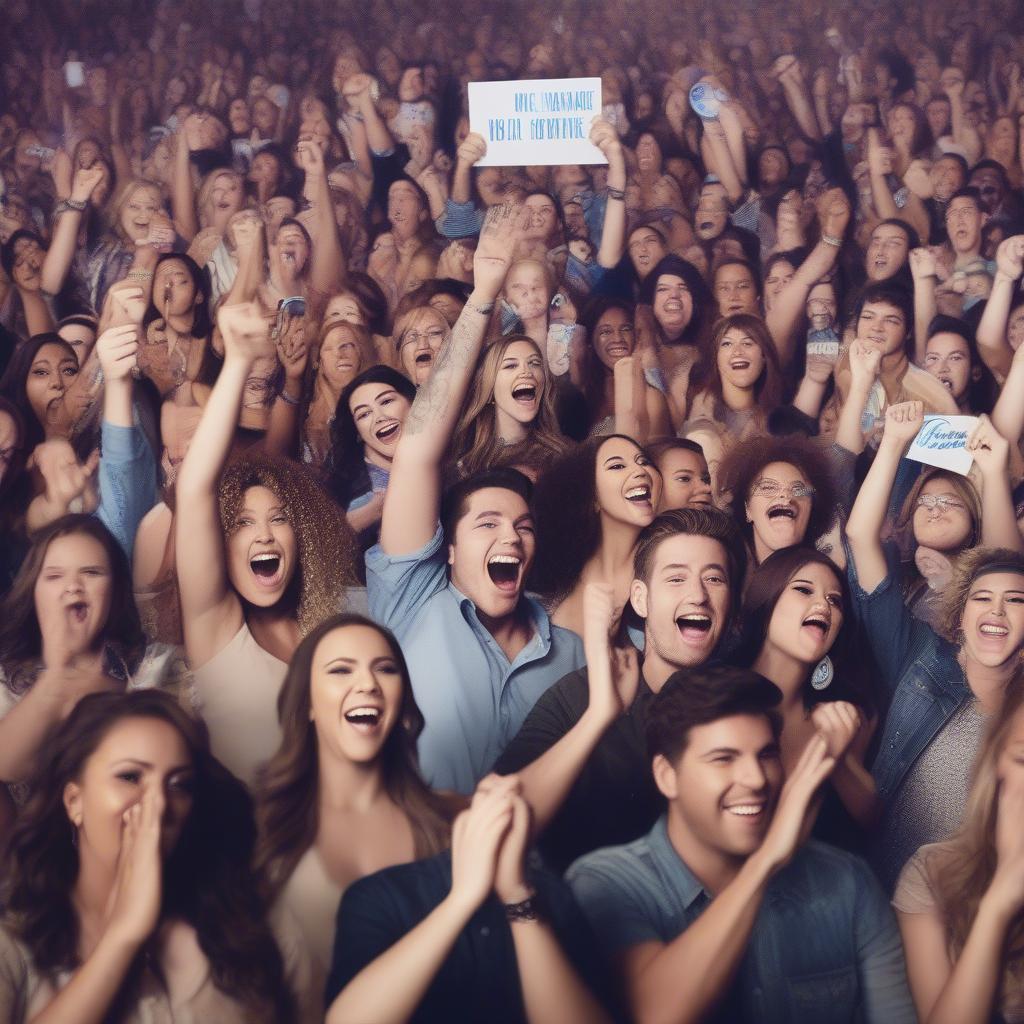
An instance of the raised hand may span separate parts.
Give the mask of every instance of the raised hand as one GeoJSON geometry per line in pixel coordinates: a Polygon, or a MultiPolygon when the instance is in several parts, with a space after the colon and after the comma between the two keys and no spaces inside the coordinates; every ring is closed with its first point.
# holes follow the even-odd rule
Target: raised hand
{"type": "Polygon", "coordinates": [[[817,732],[826,742],[828,755],[838,762],[844,757],[862,724],[861,715],[855,705],[844,701],[835,701],[818,704],[811,710],[811,719],[817,732]]]}
{"type": "Polygon", "coordinates": [[[467,166],[472,166],[486,155],[487,143],[480,134],[471,131],[459,146],[456,155],[457,163],[467,166]]]}
{"type": "Polygon", "coordinates": [[[909,261],[912,277],[915,283],[930,278],[938,278],[935,255],[928,247],[919,247],[911,250],[909,254],[909,261]]]}
{"type": "Polygon", "coordinates": [[[98,500],[94,480],[100,457],[99,449],[94,450],[83,464],[78,462],[69,443],[62,439],[55,439],[38,444],[30,457],[29,466],[38,470],[45,483],[47,502],[61,514],[66,513],[73,502],[81,502],[81,511],[91,512],[98,506],[98,500]]]}
{"type": "Polygon", "coordinates": [[[1014,235],[1001,242],[997,250],[996,257],[997,271],[1015,280],[1024,273],[1024,235],[1014,235]]]}
{"type": "Polygon", "coordinates": [[[515,904],[523,901],[533,894],[526,878],[525,863],[529,840],[531,818],[529,806],[516,788],[511,795],[512,818],[499,852],[494,882],[494,893],[503,904],[515,904]]]}
{"type": "Polygon", "coordinates": [[[132,324],[141,325],[147,309],[145,292],[141,285],[126,279],[114,283],[109,289],[105,302],[104,319],[115,324],[132,324]]]}
{"type": "Polygon", "coordinates": [[[832,188],[823,193],[819,198],[817,204],[817,213],[822,234],[834,238],[842,238],[850,219],[851,211],[849,200],[841,188],[832,188]]]}
{"type": "Polygon", "coordinates": [[[595,117],[592,123],[590,131],[590,142],[597,147],[610,164],[617,159],[622,159],[622,149],[620,140],[613,125],[603,117],[595,117]]]}
{"type": "Polygon", "coordinates": [[[966,450],[970,452],[984,477],[998,476],[1005,473],[1007,469],[1009,453],[1009,443],[996,429],[988,416],[983,414],[966,442],[966,450]]]}
{"type": "Polygon", "coordinates": [[[216,322],[224,340],[225,359],[240,358],[250,363],[262,357],[274,356],[274,345],[270,338],[270,328],[266,319],[260,314],[259,307],[254,303],[221,306],[216,322]]]}
{"type": "Polygon", "coordinates": [[[140,327],[134,322],[108,328],[99,337],[96,343],[96,351],[106,382],[124,379],[130,376],[137,365],[140,327]]]}
{"type": "Polygon", "coordinates": [[[868,387],[874,382],[878,375],[881,361],[881,352],[875,347],[856,340],[850,346],[848,351],[852,378],[854,383],[868,387]]]}
{"type": "Polygon", "coordinates": [[[799,760],[783,786],[775,812],[764,839],[756,854],[766,865],[770,871],[778,871],[790,861],[809,830],[812,818],[809,812],[817,790],[834,769],[837,760],[829,754],[826,740],[816,733],[807,744],[799,760]]]}
{"type": "Polygon", "coordinates": [[[103,181],[105,173],[101,165],[97,164],[90,168],[79,168],[74,174],[71,192],[71,199],[76,202],[85,202],[90,199],[95,188],[103,181]]]}
{"type": "Polygon", "coordinates": [[[308,361],[308,349],[305,336],[305,319],[301,317],[286,317],[277,336],[276,347],[278,358],[284,369],[286,379],[290,381],[302,380],[308,361]]]}
{"type": "Polygon", "coordinates": [[[131,946],[142,945],[153,932],[158,922],[162,896],[161,824],[165,806],[165,798],[159,784],[151,782],[146,785],[141,801],[125,811],[122,817],[122,835],[115,879],[111,893],[105,930],[131,946]]]}
{"type": "Polygon", "coordinates": [[[808,379],[817,384],[826,384],[834,371],[838,359],[838,355],[834,357],[823,353],[807,353],[805,361],[805,374],[808,379]]]}
{"type": "Polygon", "coordinates": [[[621,616],[622,609],[615,606],[614,591],[610,584],[589,583],[585,586],[583,598],[583,627],[584,647],[589,668],[589,705],[596,712],[613,720],[633,703],[639,683],[639,665],[635,648],[621,649],[612,647],[611,632],[621,616]]]}
{"type": "Polygon", "coordinates": [[[306,139],[298,141],[295,151],[295,161],[297,165],[308,176],[322,176],[325,172],[323,153],[318,145],[314,141],[306,139]]]}
{"type": "Polygon", "coordinates": [[[925,161],[917,159],[910,163],[904,176],[903,180],[908,189],[923,200],[932,198],[934,191],[929,168],[925,161]]]}
{"type": "Polygon", "coordinates": [[[488,210],[481,230],[473,262],[473,276],[474,288],[492,299],[497,296],[501,288],[517,247],[529,223],[530,214],[526,207],[503,203],[488,210]]]}
{"type": "Polygon", "coordinates": [[[260,244],[264,230],[263,220],[254,211],[246,211],[233,220],[230,229],[233,236],[235,249],[240,256],[252,253],[260,244]]]}
{"type": "Polygon", "coordinates": [[[922,427],[924,414],[922,401],[909,401],[890,405],[886,411],[883,438],[884,442],[899,444],[903,447],[907,446],[916,436],[922,427]]]}
{"type": "Polygon", "coordinates": [[[520,784],[515,776],[494,781],[496,777],[489,777],[480,783],[469,808],[456,818],[452,831],[452,882],[451,897],[471,912],[481,905],[493,889],[498,865],[498,853],[514,817],[513,796],[520,784]]]}

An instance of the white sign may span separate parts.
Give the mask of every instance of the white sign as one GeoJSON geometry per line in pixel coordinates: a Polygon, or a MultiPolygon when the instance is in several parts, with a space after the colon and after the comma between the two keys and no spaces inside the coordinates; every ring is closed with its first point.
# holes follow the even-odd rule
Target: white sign
{"type": "Polygon", "coordinates": [[[947,469],[966,476],[972,467],[973,457],[965,448],[967,440],[979,422],[976,416],[960,416],[926,415],[921,429],[915,438],[907,454],[907,458],[929,465],[947,469]]]}
{"type": "Polygon", "coordinates": [[[509,166],[607,163],[600,150],[588,141],[592,122],[602,111],[601,78],[482,82],[468,84],[470,130],[480,134],[487,143],[487,153],[475,166],[509,166]]]}

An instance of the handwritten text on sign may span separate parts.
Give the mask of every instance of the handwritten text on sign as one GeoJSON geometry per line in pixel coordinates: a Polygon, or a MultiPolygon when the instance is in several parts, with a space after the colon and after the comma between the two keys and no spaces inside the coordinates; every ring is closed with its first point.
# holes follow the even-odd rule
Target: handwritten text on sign
{"type": "Polygon", "coordinates": [[[588,141],[592,120],[602,112],[601,83],[600,78],[580,78],[500,82],[469,83],[469,114],[471,130],[481,135],[487,143],[487,153],[476,166],[504,166],[607,163],[600,151],[588,141]]]}
{"type": "Polygon", "coordinates": [[[966,441],[977,425],[978,418],[970,416],[951,416],[929,415],[924,417],[924,421],[907,454],[910,459],[930,465],[951,470],[962,475],[968,475],[974,457],[965,449],[966,441]]]}

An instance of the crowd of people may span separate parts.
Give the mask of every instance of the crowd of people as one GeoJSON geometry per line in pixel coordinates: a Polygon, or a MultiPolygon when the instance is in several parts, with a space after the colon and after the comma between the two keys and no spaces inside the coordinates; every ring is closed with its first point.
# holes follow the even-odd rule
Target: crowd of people
{"type": "Polygon", "coordinates": [[[1010,0],[958,4],[782,2],[743,4],[405,0],[362,8],[321,0],[6,1],[0,55],[0,1018],[20,1024],[172,1022],[783,1022],[1024,1022],[1024,8],[1010,0]],[[496,167],[467,119],[469,82],[600,77],[602,109],[587,127],[602,164],[496,167]],[[929,416],[967,416],[964,473],[906,457],[929,416]]]}

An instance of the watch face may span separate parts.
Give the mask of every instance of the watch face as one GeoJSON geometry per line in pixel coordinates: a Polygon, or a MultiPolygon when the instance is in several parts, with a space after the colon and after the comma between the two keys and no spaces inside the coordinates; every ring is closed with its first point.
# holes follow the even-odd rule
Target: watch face
{"type": "Polygon", "coordinates": [[[690,105],[701,119],[713,119],[718,117],[721,103],[729,98],[723,90],[716,89],[706,82],[698,82],[690,90],[689,97],[690,105]]]}

